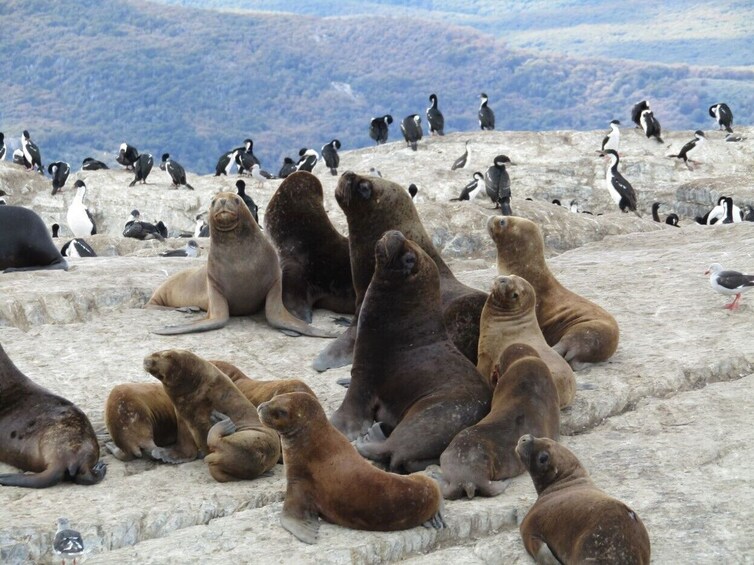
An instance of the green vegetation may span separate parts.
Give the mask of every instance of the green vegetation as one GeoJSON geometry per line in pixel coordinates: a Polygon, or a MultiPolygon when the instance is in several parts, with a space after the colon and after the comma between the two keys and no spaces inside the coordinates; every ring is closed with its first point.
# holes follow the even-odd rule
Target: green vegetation
{"type": "MultiPolygon", "coordinates": [[[[497,116],[498,129],[605,129],[613,117],[628,125],[631,104],[647,97],[664,129],[712,129],[707,106],[723,100],[733,108],[736,124],[752,124],[754,112],[754,71],[653,64],[536,54],[514,50],[481,32],[428,20],[384,17],[320,18],[312,16],[218,12],[128,0],[63,0],[53,3],[43,0],[7,0],[0,5],[0,21],[4,30],[4,55],[0,61],[0,126],[11,149],[26,128],[41,148],[43,161],[67,160],[76,168],[86,156],[112,155],[123,140],[158,157],[167,151],[190,171],[209,173],[220,154],[251,136],[264,168],[276,173],[285,155],[296,158],[299,147],[319,148],[335,136],[342,140],[344,150],[371,144],[367,131],[370,117],[391,112],[398,122],[405,114],[424,113],[430,92],[437,92],[446,120],[446,131],[475,130],[479,93],[484,89],[497,116]]],[[[401,139],[397,123],[391,127],[390,140],[401,139]]]]}

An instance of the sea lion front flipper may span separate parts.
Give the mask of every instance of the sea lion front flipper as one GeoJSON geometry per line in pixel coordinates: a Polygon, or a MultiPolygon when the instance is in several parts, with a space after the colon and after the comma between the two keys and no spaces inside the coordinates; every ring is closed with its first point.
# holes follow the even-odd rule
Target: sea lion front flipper
{"type": "Polygon", "coordinates": [[[207,318],[189,324],[170,326],[166,326],[151,332],[158,335],[176,335],[190,333],[195,333],[214,330],[224,327],[229,322],[229,308],[228,301],[212,283],[208,278],[207,284],[208,302],[207,318]]]}
{"type": "Polygon", "coordinates": [[[354,318],[352,325],[333,342],[320,352],[312,363],[312,367],[319,372],[323,372],[330,368],[337,368],[353,363],[353,354],[356,337],[356,322],[354,318]]]}
{"type": "Polygon", "coordinates": [[[510,478],[505,480],[500,480],[498,481],[490,480],[488,484],[482,484],[478,486],[479,493],[485,496],[490,497],[499,495],[505,491],[511,482],[510,478]]]}
{"type": "Polygon", "coordinates": [[[236,426],[230,418],[226,416],[226,418],[215,423],[210,429],[207,436],[207,444],[211,452],[214,451],[216,447],[224,437],[234,434],[237,430],[236,426]]]}
{"type": "Polygon", "coordinates": [[[282,284],[281,279],[279,276],[271,286],[267,294],[265,301],[265,315],[269,324],[277,329],[293,331],[307,336],[332,338],[338,336],[338,334],[330,331],[317,328],[291,315],[285,307],[282,300],[282,284]]]}
{"type": "Polygon", "coordinates": [[[310,544],[316,544],[320,525],[318,514],[313,510],[309,508],[309,504],[303,500],[308,497],[297,491],[291,491],[289,483],[280,520],[282,527],[288,531],[298,539],[303,542],[310,544]]]}

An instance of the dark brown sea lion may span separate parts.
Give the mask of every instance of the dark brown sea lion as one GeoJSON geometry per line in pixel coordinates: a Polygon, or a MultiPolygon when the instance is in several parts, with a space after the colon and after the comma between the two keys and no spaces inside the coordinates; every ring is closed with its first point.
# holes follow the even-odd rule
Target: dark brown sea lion
{"type": "Polygon", "coordinates": [[[350,386],[341,405],[332,416],[332,424],[352,440],[369,431],[368,435],[357,442],[356,447],[363,456],[389,464],[390,470],[408,472],[424,469],[427,465],[436,462],[453,437],[461,430],[477,422],[490,410],[491,390],[474,366],[455,346],[448,336],[443,318],[438,268],[430,256],[417,244],[407,239],[399,231],[387,231],[375,246],[376,267],[361,308],[350,386]]]}
{"type": "Polygon", "coordinates": [[[243,200],[234,193],[222,192],[213,197],[208,216],[212,244],[208,256],[207,264],[176,273],[155,290],[147,305],[158,307],[197,307],[207,312],[206,318],[186,325],[165,327],[153,332],[162,335],[172,335],[213,330],[223,327],[228,323],[230,316],[245,316],[254,314],[263,308],[268,322],[272,327],[317,337],[335,337],[334,333],[314,327],[291,315],[283,306],[281,272],[276,251],[263,235],[243,200]]]}
{"type": "Polygon", "coordinates": [[[99,458],[99,447],[95,432],[87,416],[71,402],[50,392],[32,381],[17,368],[0,345],[0,461],[28,472],[0,474],[0,485],[36,488],[46,488],[66,479],[82,485],[92,485],[100,482],[106,474],[106,466],[99,458]]]}
{"type": "Polygon", "coordinates": [[[196,448],[207,454],[204,459],[213,477],[220,482],[243,479],[253,479],[272,468],[280,456],[280,443],[277,434],[260,423],[255,409],[226,374],[211,363],[186,350],[173,349],[158,352],[145,356],[144,369],[161,381],[176,410],[178,416],[189,428],[194,444],[178,444],[172,448],[159,448],[151,453],[155,457],[169,462],[196,458],[196,448]],[[211,426],[211,419],[219,414],[224,418],[211,426]]]}
{"type": "Polygon", "coordinates": [[[499,377],[494,391],[490,413],[478,423],[458,433],[441,456],[440,461],[442,477],[439,481],[445,498],[455,499],[465,495],[470,499],[477,493],[483,496],[496,496],[505,490],[510,479],[526,471],[514,451],[521,434],[530,433],[557,439],[559,435],[559,417],[558,394],[547,365],[532,346],[517,343],[507,347],[499,360],[499,377]]]}
{"type": "Polygon", "coordinates": [[[338,313],[351,314],[355,312],[355,294],[351,273],[348,239],[337,231],[328,217],[323,204],[323,188],[317,177],[305,170],[289,175],[280,185],[265,209],[265,229],[278,251],[282,273],[283,302],[288,311],[303,321],[312,322],[312,308],[324,308],[338,313]]]}
{"type": "Polygon", "coordinates": [[[0,209],[0,271],[7,273],[13,272],[49,269],[68,269],[68,264],[53,243],[49,230],[40,216],[32,210],[20,206],[2,205],[0,209]]]}
{"type": "Polygon", "coordinates": [[[520,530],[526,551],[539,563],[617,563],[629,565],[641,565],[650,563],[650,540],[640,517],[624,503],[608,495],[596,487],[574,454],[565,447],[550,439],[525,435],[520,438],[516,450],[522,462],[529,472],[539,497],[521,523],[520,530]]]}
{"type": "MultiPolygon", "coordinates": [[[[527,344],[535,349],[542,360],[547,364],[558,393],[560,409],[568,406],[573,400],[576,390],[576,381],[572,370],[568,362],[548,345],[537,322],[535,310],[537,297],[532,286],[524,279],[515,275],[495,277],[489,297],[482,311],[480,323],[480,333],[477,368],[482,376],[489,378],[502,353],[509,346],[515,343],[527,344]]],[[[521,433],[512,438],[515,444],[521,433]]]]}
{"type": "Polygon", "coordinates": [[[401,530],[423,525],[438,528],[445,526],[442,517],[442,496],[436,481],[422,474],[401,476],[378,469],[362,458],[347,439],[329,423],[317,399],[305,393],[295,392],[277,396],[270,401],[259,405],[258,412],[262,423],[277,431],[281,435],[287,484],[280,524],[302,542],[316,543],[319,526],[319,517],[338,525],[355,529],[385,531],[401,530]]]}
{"type": "Polygon", "coordinates": [[[557,280],[546,265],[544,254],[544,242],[539,226],[526,218],[493,216],[488,220],[488,231],[497,247],[497,263],[499,273],[505,275],[514,274],[524,278],[533,286],[537,296],[537,319],[546,341],[576,369],[583,364],[604,361],[611,357],[617,348],[619,337],[619,329],[616,320],[603,308],[563,287],[557,280]]]}
{"type": "Polygon", "coordinates": [[[463,284],[457,280],[436,249],[420,220],[411,198],[406,189],[397,184],[378,177],[358,175],[352,172],[346,172],[340,178],[335,193],[336,198],[347,217],[349,232],[349,248],[354,287],[356,294],[357,315],[349,329],[320,353],[312,366],[319,371],[348,364],[353,360],[353,348],[358,320],[358,312],[372,277],[375,265],[374,252],[375,244],[387,230],[399,230],[407,238],[417,243],[434,261],[439,271],[443,316],[446,327],[452,341],[467,358],[476,363],[477,348],[479,332],[479,317],[486,298],[486,293],[463,284]]]}

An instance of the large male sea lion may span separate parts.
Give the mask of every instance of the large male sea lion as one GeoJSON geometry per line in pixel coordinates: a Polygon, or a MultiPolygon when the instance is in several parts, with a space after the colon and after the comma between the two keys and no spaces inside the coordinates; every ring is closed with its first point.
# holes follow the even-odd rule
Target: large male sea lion
{"type": "Polygon", "coordinates": [[[438,268],[444,321],[451,339],[461,352],[476,364],[480,312],[486,299],[486,293],[463,284],[456,279],[435,248],[420,219],[408,192],[400,185],[378,177],[358,175],[352,172],[345,172],[340,178],[335,193],[336,199],[346,215],[349,229],[349,248],[353,280],[356,297],[357,315],[349,329],[319,354],[312,367],[320,371],[349,364],[352,359],[359,309],[375,268],[374,250],[375,244],[387,230],[397,230],[416,243],[432,258],[438,268]]]}
{"type": "Polygon", "coordinates": [[[32,210],[20,206],[0,205],[0,270],[7,273],[19,271],[25,271],[49,269],[68,269],[68,264],[54,244],[49,231],[41,218],[32,210]]]}
{"type": "Polygon", "coordinates": [[[355,312],[355,294],[351,273],[348,239],[337,231],[328,217],[323,204],[323,188],[317,177],[306,171],[300,171],[289,176],[282,182],[266,207],[264,220],[266,232],[270,237],[279,253],[282,272],[283,304],[293,315],[307,322],[312,321],[312,309],[318,307],[340,313],[351,314],[355,312]]]}
{"type": "Polygon", "coordinates": [[[506,348],[499,360],[499,378],[495,387],[490,413],[476,424],[458,433],[440,457],[441,475],[440,483],[444,498],[453,499],[466,495],[470,499],[477,493],[483,496],[495,496],[503,492],[511,479],[525,471],[515,452],[516,444],[521,435],[528,433],[557,439],[559,435],[559,415],[558,394],[547,366],[533,347],[518,342],[506,348]]]}
{"type": "MultiPolygon", "coordinates": [[[[548,345],[537,322],[535,308],[537,297],[532,286],[524,279],[515,275],[496,277],[481,316],[477,369],[483,377],[490,378],[498,360],[507,347],[515,343],[524,343],[534,348],[542,360],[547,364],[558,393],[560,409],[567,406],[573,401],[576,390],[576,381],[570,365],[548,345]]],[[[521,434],[514,438],[515,442],[521,434]]]]}
{"type": "Polygon", "coordinates": [[[436,264],[418,244],[406,239],[399,231],[388,231],[375,245],[376,267],[361,308],[350,384],[342,404],[332,416],[332,423],[352,441],[369,430],[368,435],[357,442],[357,449],[363,456],[388,464],[390,470],[408,472],[419,470],[436,461],[453,437],[461,430],[477,422],[489,411],[491,388],[468,359],[455,347],[446,330],[440,296],[440,278],[436,264]]]}
{"type": "Polygon", "coordinates": [[[539,497],[521,523],[520,530],[525,548],[538,563],[617,563],[629,565],[641,565],[650,563],[650,540],[640,517],[624,503],[608,495],[595,486],[588,474],[573,453],[565,447],[550,439],[523,435],[518,442],[516,452],[529,472],[539,497]]]}
{"type": "Polygon", "coordinates": [[[17,368],[0,345],[0,461],[29,472],[0,474],[0,485],[39,488],[51,487],[63,480],[69,480],[82,485],[91,485],[100,482],[105,476],[106,466],[99,458],[99,447],[93,427],[85,414],[71,402],[50,392],[32,381],[17,368]]]}
{"type": "Polygon", "coordinates": [[[437,482],[423,474],[402,476],[380,470],[362,458],[347,439],[328,422],[321,406],[314,397],[305,393],[297,392],[280,395],[258,407],[261,422],[277,431],[281,435],[287,484],[280,524],[302,542],[316,543],[320,517],[332,523],[354,529],[385,531],[401,530],[423,525],[438,528],[445,526],[441,515],[442,497],[437,482]]]}
{"type": "Polygon", "coordinates": [[[229,322],[229,316],[244,316],[256,313],[263,308],[268,323],[277,328],[317,337],[334,337],[334,333],[314,327],[291,315],[283,306],[281,274],[278,258],[274,248],[265,238],[242,199],[234,193],[220,192],[211,201],[208,218],[212,243],[206,265],[185,270],[173,275],[155,290],[146,306],[179,307],[198,307],[207,312],[206,318],[189,324],[162,328],[153,332],[162,335],[172,335],[213,330],[223,327],[229,322]]]}
{"type": "Polygon", "coordinates": [[[161,381],[175,408],[177,416],[189,427],[194,445],[185,443],[169,449],[160,447],[152,452],[155,457],[169,462],[196,458],[196,447],[207,454],[204,459],[213,477],[220,482],[243,479],[252,479],[272,468],[280,457],[280,442],[276,433],[262,425],[253,406],[233,383],[230,378],[213,364],[186,350],[173,349],[153,353],[144,358],[144,369],[161,381]],[[223,419],[211,426],[212,417],[221,414],[223,419]]]}
{"type": "Polygon", "coordinates": [[[611,357],[616,350],[619,338],[619,329],[616,320],[601,307],[567,289],[558,282],[545,263],[543,238],[539,226],[526,218],[493,216],[488,221],[488,231],[497,247],[497,264],[499,273],[505,275],[514,274],[524,278],[533,286],[537,297],[536,313],[538,322],[548,344],[574,367],[579,368],[581,363],[590,363],[604,361],[611,357]]]}

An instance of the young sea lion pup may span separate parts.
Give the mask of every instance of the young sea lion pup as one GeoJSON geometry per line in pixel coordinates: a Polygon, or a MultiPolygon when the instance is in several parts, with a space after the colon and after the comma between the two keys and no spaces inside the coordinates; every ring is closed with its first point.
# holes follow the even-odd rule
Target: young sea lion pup
{"type": "Polygon", "coordinates": [[[525,548],[538,563],[605,563],[627,565],[642,565],[650,563],[650,542],[646,529],[637,514],[622,502],[608,495],[594,485],[587,472],[572,452],[551,439],[534,437],[527,434],[520,438],[515,450],[529,472],[539,497],[521,523],[520,530],[525,548]]]}
{"type": "Polygon", "coordinates": [[[302,542],[316,543],[320,517],[332,523],[349,528],[368,530],[391,531],[407,529],[422,525],[439,529],[445,526],[442,516],[442,497],[437,482],[423,474],[398,475],[377,469],[359,455],[349,441],[328,422],[324,412],[317,399],[306,393],[296,392],[280,395],[259,406],[258,411],[261,422],[281,435],[287,484],[280,524],[302,542]]]}

